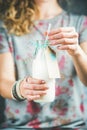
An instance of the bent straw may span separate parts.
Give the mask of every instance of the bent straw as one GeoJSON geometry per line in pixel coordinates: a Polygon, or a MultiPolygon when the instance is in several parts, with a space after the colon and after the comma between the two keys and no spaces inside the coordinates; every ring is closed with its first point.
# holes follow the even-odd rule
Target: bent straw
{"type": "Polygon", "coordinates": [[[45,43],[46,43],[48,39],[48,35],[50,31],[51,27],[51,23],[49,23],[47,31],[46,40],[45,38],[45,43]]]}

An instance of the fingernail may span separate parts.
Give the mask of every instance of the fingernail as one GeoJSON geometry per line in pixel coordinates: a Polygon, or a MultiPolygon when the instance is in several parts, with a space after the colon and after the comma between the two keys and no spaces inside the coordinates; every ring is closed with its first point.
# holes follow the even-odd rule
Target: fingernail
{"type": "Polygon", "coordinates": [[[42,79],[42,83],[45,83],[44,79],[43,81],[42,79]]]}
{"type": "Polygon", "coordinates": [[[53,41],[49,43],[51,44],[49,45],[53,45],[57,42],[53,41]]]}

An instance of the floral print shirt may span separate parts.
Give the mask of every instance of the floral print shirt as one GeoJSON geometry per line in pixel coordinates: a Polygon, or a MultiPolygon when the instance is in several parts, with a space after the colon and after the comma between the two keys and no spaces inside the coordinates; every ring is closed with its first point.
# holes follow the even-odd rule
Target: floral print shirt
{"type": "MultiPolygon", "coordinates": [[[[6,120],[3,124],[2,126],[4,127],[23,128],[33,128],[31,129],[38,128],[46,128],[58,126],[68,126],[72,124],[74,124],[71,126],[77,125],[75,124],[80,124],[85,121],[84,120],[84,105],[83,100],[84,96],[84,92],[83,90],[84,86],[83,84],[78,77],[75,70],[71,56],[69,55],[67,51],[60,51],[55,48],[54,51],[56,51],[57,55],[57,59],[60,71],[61,75],[62,74],[63,78],[57,79],[56,80],[56,86],[55,84],[56,94],[55,92],[56,97],[54,101],[49,103],[37,103],[33,101],[28,101],[26,100],[22,102],[6,99],[6,108],[5,112],[6,120]]],[[[44,33],[47,29],[48,28],[48,24],[51,23],[52,25],[52,29],[56,29],[60,27],[67,27],[71,26],[75,27],[79,35],[79,44],[85,41],[87,41],[87,18],[84,16],[80,16],[66,13],[64,10],[62,13],[57,16],[53,17],[55,18],[50,19],[35,21],[34,25],[30,34],[28,34],[21,36],[17,36],[8,34],[6,30],[3,27],[3,25],[1,21],[0,28],[0,53],[4,53],[10,51],[13,57],[15,65],[16,75],[16,80],[18,80],[25,77],[26,76],[31,76],[32,70],[32,63],[33,55],[35,51],[35,46],[31,43],[37,42],[35,41],[39,39],[43,40],[44,38],[44,33]]]]}

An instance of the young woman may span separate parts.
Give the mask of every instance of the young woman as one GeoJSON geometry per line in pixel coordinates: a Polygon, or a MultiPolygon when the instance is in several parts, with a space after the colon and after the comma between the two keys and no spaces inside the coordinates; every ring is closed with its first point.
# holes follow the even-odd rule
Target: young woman
{"type": "Polygon", "coordinates": [[[55,0],[6,0],[4,1],[0,0],[0,15],[1,19],[0,24],[0,93],[6,100],[6,109],[5,111],[6,121],[1,124],[1,128],[5,127],[12,130],[12,128],[16,129],[18,128],[22,129],[31,128],[31,130],[44,129],[50,130],[54,130],[66,128],[66,129],[73,128],[84,125],[84,108],[83,99],[84,95],[83,90],[84,86],[87,86],[87,18],[83,16],[79,16],[71,14],[69,14],[62,9],[59,4],[59,1],[55,0]],[[45,95],[48,87],[45,81],[32,78],[31,71],[33,54],[34,54],[36,48],[32,43],[36,42],[36,40],[44,40],[49,23],[52,25],[51,30],[48,36],[50,43],[50,47],[55,47],[54,51],[56,51],[58,63],[60,71],[65,78],[56,79],[56,83],[55,87],[56,91],[55,95],[55,99],[53,102],[47,103],[42,104],[34,102],[34,100],[39,99],[41,95],[45,95]]]}

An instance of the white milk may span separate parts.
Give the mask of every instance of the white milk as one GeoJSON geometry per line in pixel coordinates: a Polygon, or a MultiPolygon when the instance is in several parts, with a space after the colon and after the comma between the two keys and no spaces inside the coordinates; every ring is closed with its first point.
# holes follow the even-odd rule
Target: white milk
{"type": "Polygon", "coordinates": [[[44,96],[40,96],[42,97],[37,100],[34,101],[37,102],[50,102],[54,100],[55,98],[55,79],[49,79],[48,74],[47,66],[45,57],[44,52],[42,48],[40,48],[34,60],[33,59],[32,73],[32,77],[37,79],[41,79],[46,81],[48,88],[47,92],[44,96]]]}

